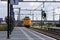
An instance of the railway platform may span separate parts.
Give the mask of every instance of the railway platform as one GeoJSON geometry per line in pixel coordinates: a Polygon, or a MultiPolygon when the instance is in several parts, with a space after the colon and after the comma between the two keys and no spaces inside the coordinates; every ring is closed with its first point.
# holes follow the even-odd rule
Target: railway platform
{"type": "Polygon", "coordinates": [[[6,34],[8,32],[1,32],[0,35],[0,40],[57,40],[53,38],[45,35],[37,32],[28,28],[22,27],[15,27],[14,30],[13,29],[11,36],[10,34],[10,39],[5,38],[7,37],[6,34]],[[2,36],[1,37],[1,35],[2,35],[2,36]]]}

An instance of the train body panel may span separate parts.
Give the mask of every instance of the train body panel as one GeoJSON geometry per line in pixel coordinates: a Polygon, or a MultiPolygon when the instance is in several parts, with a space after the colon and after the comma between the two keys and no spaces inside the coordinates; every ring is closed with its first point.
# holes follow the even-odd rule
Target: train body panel
{"type": "Polygon", "coordinates": [[[24,26],[29,28],[31,25],[31,20],[27,17],[25,17],[23,21],[23,24],[24,26]]]}

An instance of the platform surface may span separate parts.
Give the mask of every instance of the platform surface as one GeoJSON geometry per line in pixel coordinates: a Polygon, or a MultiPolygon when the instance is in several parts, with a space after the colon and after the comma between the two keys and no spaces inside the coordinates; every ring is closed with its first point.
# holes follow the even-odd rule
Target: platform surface
{"type": "Polygon", "coordinates": [[[10,34],[10,39],[7,39],[7,32],[5,31],[0,31],[0,40],[57,40],[53,38],[45,35],[32,30],[28,28],[22,27],[15,27],[11,35],[10,34]]]}

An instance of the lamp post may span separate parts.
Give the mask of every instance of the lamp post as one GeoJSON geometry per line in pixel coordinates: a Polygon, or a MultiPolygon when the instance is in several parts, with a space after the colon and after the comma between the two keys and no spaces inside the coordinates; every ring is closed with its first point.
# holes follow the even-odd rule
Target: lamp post
{"type": "Polygon", "coordinates": [[[8,13],[7,15],[8,19],[8,23],[7,32],[7,38],[9,39],[10,38],[9,36],[11,33],[12,28],[11,30],[11,24],[12,22],[11,17],[13,17],[15,15],[11,12],[13,12],[13,5],[10,4],[10,0],[8,0],[8,11],[7,9],[8,13]]]}
{"type": "Polygon", "coordinates": [[[9,3],[10,5],[10,0],[8,0],[8,4],[7,2],[8,6],[8,10],[7,8],[8,14],[7,15],[8,19],[8,23],[7,30],[7,37],[9,40],[9,29],[10,25],[9,27],[10,23],[9,18],[10,14],[9,13],[10,6],[9,3]]]}

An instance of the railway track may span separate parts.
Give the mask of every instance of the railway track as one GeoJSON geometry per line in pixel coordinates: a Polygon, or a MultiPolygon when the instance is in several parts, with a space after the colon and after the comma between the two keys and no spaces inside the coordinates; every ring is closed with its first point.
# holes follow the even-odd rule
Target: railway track
{"type": "Polygon", "coordinates": [[[34,28],[29,28],[31,29],[38,32],[46,35],[54,38],[58,40],[60,40],[60,33],[52,32],[47,30],[43,30],[34,28]]]}

